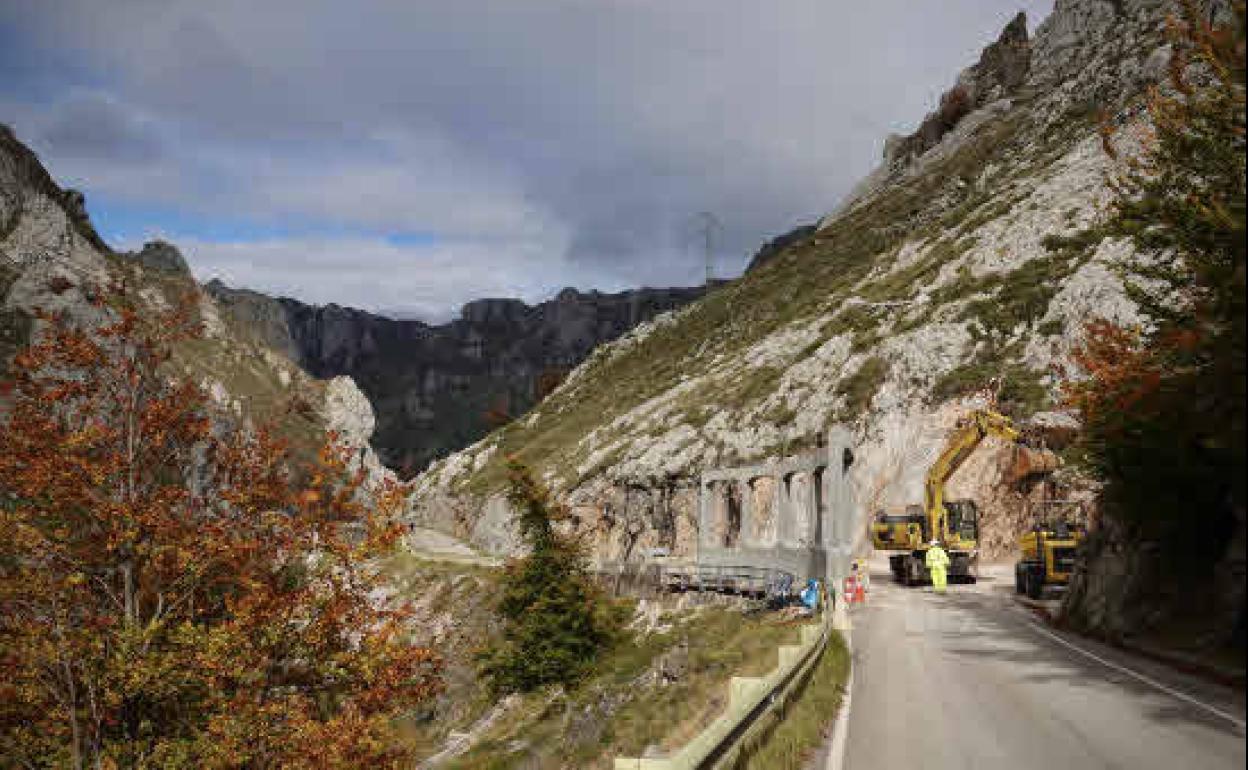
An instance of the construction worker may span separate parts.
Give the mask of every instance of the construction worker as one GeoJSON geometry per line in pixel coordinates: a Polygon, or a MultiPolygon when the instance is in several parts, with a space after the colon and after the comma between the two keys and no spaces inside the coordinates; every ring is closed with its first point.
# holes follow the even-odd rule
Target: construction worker
{"type": "Polygon", "coordinates": [[[936,593],[945,593],[947,581],[947,569],[950,563],[950,558],[941,546],[938,540],[932,540],[925,559],[925,565],[929,570],[933,586],[936,593]]]}

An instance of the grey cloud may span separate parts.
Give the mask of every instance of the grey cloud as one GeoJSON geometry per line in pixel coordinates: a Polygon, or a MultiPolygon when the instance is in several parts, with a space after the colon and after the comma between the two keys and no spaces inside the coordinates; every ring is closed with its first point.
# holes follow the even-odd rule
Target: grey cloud
{"type": "MultiPolygon", "coordinates": [[[[979,0],[839,2],[824,0],[633,0],[481,0],[441,3],[151,0],[53,0],[10,22],[36,47],[72,48],[103,76],[116,101],[163,122],[166,132],[181,138],[162,177],[176,179],[153,203],[174,203],[205,215],[319,219],[378,232],[422,230],[497,250],[496,268],[528,272],[538,267],[520,257],[534,241],[556,250],[541,267],[568,269],[586,286],[696,281],[702,265],[680,230],[695,211],[712,210],[722,219],[720,271],[737,270],[762,240],[830,209],[875,162],[885,133],[915,126],[940,93],[1021,6],[1037,24],[1052,0],[979,0]]],[[[116,194],[142,195],[111,173],[116,194]]],[[[53,164],[75,165],[53,149],[53,164]]]]}
{"type": "Polygon", "coordinates": [[[70,158],[101,159],[130,164],[150,163],[162,153],[161,142],[152,127],[114,101],[101,94],[92,92],[75,92],[53,106],[47,115],[46,121],[38,132],[36,140],[57,156],[70,158]]]}

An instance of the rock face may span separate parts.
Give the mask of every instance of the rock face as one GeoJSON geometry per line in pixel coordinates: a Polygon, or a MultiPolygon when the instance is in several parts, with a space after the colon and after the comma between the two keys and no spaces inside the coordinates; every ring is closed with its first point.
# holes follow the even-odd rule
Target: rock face
{"type": "Polygon", "coordinates": [[[905,164],[933,147],[966,116],[976,109],[1014,94],[1024,83],[1029,70],[1031,51],[1027,31],[1026,15],[1020,12],[1004,29],[998,39],[983,50],[979,61],[959,74],[956,85],[941,96],[938,110],[928,115],[915,133],[903,138],[890,137],[885,148],[885,164],[905,164]]]}
{"type": "Polygon", "coordinates": [[[145,244],[139,251],[127,255],[151,270],[174,274],[189,275],[191,270],[178,249],[173,245],[164,241],[154,241],[145,244]]]}
{"type": "Polygon", "coordinates": [[[503,419],[523,413],[542,395],[540,391],[566,374],[595,348],[659,314],[687,304],[702,295],[702,289],[643,289],[614,294],[563,289],[555,299],[532,306],[516,299],[482,299],[464,305],[460,318],[438,327],[414,320],[398,320],[335,305],[315,306],[210,282],[206,287],[226,316],[261,342],[283,353],[317,378],[351,375],[372,403],[379,426],[372,443],[387,465],[409,473],[423,469],[430,461],[476,441],[503,419]]]}

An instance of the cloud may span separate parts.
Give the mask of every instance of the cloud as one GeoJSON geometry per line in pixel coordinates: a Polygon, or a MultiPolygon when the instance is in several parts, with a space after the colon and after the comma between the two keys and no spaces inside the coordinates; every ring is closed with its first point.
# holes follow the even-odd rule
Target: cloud
{"type": "MultiPolygon", "coordinates": [[[[799,0],[763,4],[752,0],[463,0],[455,4],[222,0],[209,4],[193,0],[51,0],[15,13],[0,4],[0,42],[14,41],[1,59],[19,61],[19,80],[0,85],[0,105],[14,105],[16,129],[42,152],[56,174],[86,188],[90,199],[119,200],[216,220],[238,219],[311,234],[328,225],[369,234],[376,245],[394,233],[428,233],[478,260],[488,250],[490,270],[518,276],[537,269],[565,271],[535,283],[592,287],[696,282],[702,259],[688,238],[689,220],[697,211],[713,211],[725,225],[717,240],[720,274],[737,272],[762,240],[829,210],[876,163],[885,134],[912,127],[1018,9],[995,0],[949,0],[922,12],[909,0],[858,3],[799,0]],[[42,101],[32,96],[31,84],[60,84],[62,92],[42,101]],[[561,250],[534,260],[533,245],[561,250]]],[[[435,262],[386,263],[383,252],[351,242],[362,249],[356,271],[395,269],[436,285],[435,262]]],[[[301,250],[268,254],[296,273],[301,250]]],[[[329,296],[340,280],[294,291],[305,296],[329,296]]],[[[1037,22],[1052,0],[1019,0],[1037,22]]],[[[489,294],[500,281],[479,273],[479,294],[489,294]]]]}
{"type": "Polygon", "coordinates": [[[149,125],[106,95],[96,92],[74,91],[48,111],[39,133],[41,140],[59,157],[86,159],[102,159],[129,165],[149,163],[158,158],[162,150],[159,140],[149,125]]]}

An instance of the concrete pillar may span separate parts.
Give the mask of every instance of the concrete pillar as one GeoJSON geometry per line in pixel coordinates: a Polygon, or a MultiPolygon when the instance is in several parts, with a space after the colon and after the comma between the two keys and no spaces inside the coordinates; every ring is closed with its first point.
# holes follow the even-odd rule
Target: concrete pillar
{"type": "Polygon", "coordinates": [[[712,509],[712,494],[710,486],[714,483],[700,479],[698,497],[698,558],[704,548],[713,547],[714,531],[712,509]]]}
{"type": "Polygon", "coordinates": [[[776,505],[775,503],[777,524],[776,529],[778,545],[784,548],[796,548],[797,520],[797,506],[792,485],[795,473],[782,473],[777,478],[776,505]]]}
{"type": "Polygon", "coordinates": [[[828,466],[824,474],[826,498],[833,523],[831,535],[827,538],[829,579],[836,586],[847,573],[858,532],[858,513],[849,478],[853,461],[852,436],[849,431],[841,427],[834,427],[828,431],[825,443],[828,455],[828,466]]]}
{"type": "Polygon", "coordinates": [[[720,479],[715,482],[714,493],[714,504],[712,540],[716,548],[724,548],[727,535],[731,526],[731,516],[733,485],[731,480],[720,479]]]}
{"type": "Polygon", "coordinates": [[[752,537],[752,545],[759,548],[774,548],[778,542],[780,492],[777,478],[771,474],[755,475],[751,482],[751,515],[753,520],[752,537]]]}
{"type": "Polygon", "coordinates": [[[753,532],[754,511],[752,478],[747,477],[734,481],[740,494],[740,508],[741,514],[740,529],[737,542],[739,548],[751,548],[757,545],[752,536],[753,532]]]}

